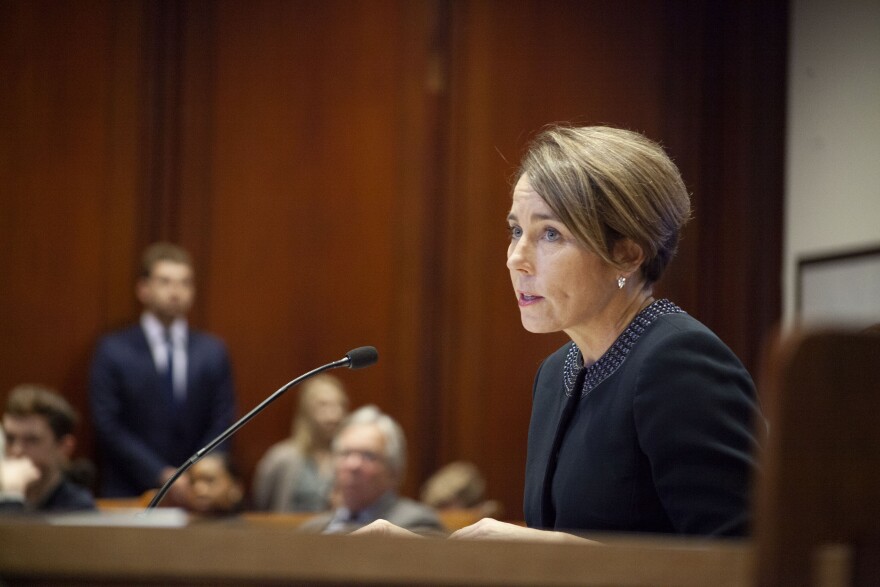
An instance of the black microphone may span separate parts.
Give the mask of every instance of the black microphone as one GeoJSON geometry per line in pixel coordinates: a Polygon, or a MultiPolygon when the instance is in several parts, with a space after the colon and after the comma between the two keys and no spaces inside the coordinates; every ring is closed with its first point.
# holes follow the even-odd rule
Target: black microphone
{"type": "Polygon", "coordinates": [[[347,360],[348,362],[347,366],[351,369],[358,369],[370,366],[374,364],[378,361],[378,353],[375,347],[369,346],[365,346],[363,347],[359,347],[347,353],[343,361],[347,360]]]}
{"type": "Polygon", "coordinates": [[[289,389],[306,379],[325,371],[336,368],[345,367],[352,369],[358,369],[374,365],[378,360],[378,353],[374,346],[365,346],[356,348],[348,352],[345,357],[312,370],[289,382],[276,391],[207,445],[198,451],[176,470],[174,474],[163,484],[146,508],[148,510],[155,508],[166,494],[175,481],[193,465],[231,436],[249,421],[289,389]]]}

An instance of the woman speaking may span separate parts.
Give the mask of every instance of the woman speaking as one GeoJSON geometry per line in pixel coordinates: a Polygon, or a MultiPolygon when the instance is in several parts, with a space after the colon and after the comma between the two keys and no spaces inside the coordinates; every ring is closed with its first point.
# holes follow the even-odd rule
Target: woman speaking
{"type": "MultiPolygon", "coordinates": [[[[541,133],[532,143],[519,169],[507,220],[510,234],[507,262],[523,326],[532,333],[565,332],[571,340],[543,361],[534,383],[526,469],[524,512],[527,528],[486,518],[453,534],[452,538],[490,538],[563,541],[582,540],[573,533],[596,532],[668,533],[713,536],[742,535],[748,531],[749,490],[756,444],[753,430],[759,415],[753,381],[739,360],[713,332],[670,301],[653,297],[653,287],[674,255],[680,231],[690,214],[689,197],[677,168],[659,146],[637,133],[606,127],[552,127],[541,133]]],[[[372,531],[397,534],[396,529],[379,524],[372,531]]]]}

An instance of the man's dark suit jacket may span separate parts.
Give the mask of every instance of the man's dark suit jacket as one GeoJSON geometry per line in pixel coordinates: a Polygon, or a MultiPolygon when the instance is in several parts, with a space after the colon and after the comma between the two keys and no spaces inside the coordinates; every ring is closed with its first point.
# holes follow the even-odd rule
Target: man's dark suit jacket
{"type": "Polygon", "coordinates": [[[230,426],[234,417],[235,403],[230,364],[224,344],[217,337],[189,329],[187,346],[187,385],[185,402],[177,408],[171,406],[162,391],[161,375],[157,371],[147,339],[140,324],[106,336],[99,342],[92,366],[90,390],[91,409],[101,456],[100,474],[102,493],[105,497],[134,496],[156,486],[160,471],[167,466],[177,467],[230,426]]]}
{"type": "Polygon", "coordinates": [[[50,512],[83,511],[96,509],[96,505],[90,491],[84,487],[80,486],[63,477],[58,485],[49,493],[37,507],[32,510],[28,510],[23,499],[0,497],[0,513],[50,512]]]}

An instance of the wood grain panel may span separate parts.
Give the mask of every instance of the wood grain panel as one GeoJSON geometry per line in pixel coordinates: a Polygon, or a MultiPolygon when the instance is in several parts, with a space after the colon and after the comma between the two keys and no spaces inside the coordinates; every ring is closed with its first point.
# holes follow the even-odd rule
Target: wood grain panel
{"type": "MultiPolygon", "coordinates": [[[[364,372],[342,373],[355,404],[376,403],[402,422],[414,453],[408,493],[423,474],[417,456],[431,451],[420,433],[426,427],[418,419],[432,390],[423,379],[422,342],[432,334],[423,329],[430,244],[425,233],[431,132],[424,124],[433,99],[425,84],[432,14],[427,3],[267,2],[252,6],[230,1],[216,5],[214,92],[211,207],[205,220],[211,227],[209,299],[205,300],[207,322],[229,341],[236,364],[236,377],[243,410],[295,375],[337,358],[353,347],[369,344],[379,348],[380,364],[364,372]]],[[[261,425],[241,432],[236,447],[245,464],[252,466],[270,444],[288,435],[293,398],[263,415],[261,425]]]]}
{"type": "Polygon", "coordinates": [[[24,381],[41,382],[59,389],[86,418],[80,435],[84,453],[91,453],[85,385],[88,360],[95,337],[107,324],[131,310],[131,281],[122,288],[119,276],[127,277],[135,221],[136,143],[132,115],[136,109],[137,76],[130,74],[139,33],[136,6],[131,3],[93,2],[86,7],[75,3],[7,2],[0,9],[0,67],[5,76],[0,95],[0,191],[3,195],[0,222],[0,271],[3,275],[0,302],[9,311],[0,324],[0,397],[4,397],[11,387],[24,381]]]}

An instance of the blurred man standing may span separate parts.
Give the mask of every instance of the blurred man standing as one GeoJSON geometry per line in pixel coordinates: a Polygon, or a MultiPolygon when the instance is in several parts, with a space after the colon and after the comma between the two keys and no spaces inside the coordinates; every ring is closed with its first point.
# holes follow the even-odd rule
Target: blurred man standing
{"type": "MultiPolygon", "coordinates": [[[[102,495],[108,497],[136,496],[163,484],[186,459],[221,433],[233,422],[235,406],[231,369],[225,345],[213,335],[189,329],[186,318],[196,296],[192,259],[184,249],[168,243],[155,243],[144,251],[141,275],[135,289],[144,309],[139,324],[106,336],[99,342],[92,366],[90,391],[92,412],[101,456],[100,478],[102,495]]],[[[167,496],[169,503],[183,505],[187,492],[185,477],[176,483],[167,496]]]]}

